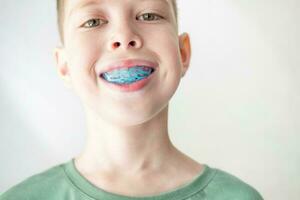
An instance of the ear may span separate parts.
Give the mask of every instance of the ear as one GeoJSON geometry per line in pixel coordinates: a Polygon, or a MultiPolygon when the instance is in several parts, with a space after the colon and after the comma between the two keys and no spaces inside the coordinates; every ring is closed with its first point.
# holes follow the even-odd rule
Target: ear
{"type": "Polygon", "coordinates": [[[69,68],[68,68],[66,56],[65,49],[64,47],[56,47],[53,52],[56,63],[57,71],[59,76],[63,81],[65,86],[70,89],[72,88],[70,72],[69,68]]]}
{"type": "Polygon", "coordinates": [[[179,44],[181,57],[181,61],[183,65],[182,73],[182,77],[183,77],[188,69],[190,62],[191,54],[191,50],[190,39],[188,33],[184,33],[179,36],[179,44]]]}

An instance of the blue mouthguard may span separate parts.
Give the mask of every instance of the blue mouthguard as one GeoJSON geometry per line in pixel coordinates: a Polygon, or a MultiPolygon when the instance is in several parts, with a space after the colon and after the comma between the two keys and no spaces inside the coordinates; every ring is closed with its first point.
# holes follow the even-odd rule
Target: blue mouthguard
{"type": "Polygon", "coordinates": [[[103,78],[109,82],[110,82],[118,84],[129,84],[145,78],[149,76],[152,72],[152,69],[150,68],[145,68],[142,66],[135,66],[137,67],[132,67],[128,69],[112,70],[114,71],[104,73],[103,76],[103,78]]]}

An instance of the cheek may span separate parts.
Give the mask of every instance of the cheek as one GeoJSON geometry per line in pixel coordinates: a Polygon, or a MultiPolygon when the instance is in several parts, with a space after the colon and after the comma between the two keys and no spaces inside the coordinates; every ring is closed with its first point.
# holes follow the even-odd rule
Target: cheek
{"type": "Polygon", "coordinates": [[[89,72],[95,71],[95,64],[99,57],[103,53],[102,51],[104,50],[103,45],[99,39],[99,35],[98,34],[96,35],[92,33],[82,33],[75,36],[74,36],[68,47],[69,56],[71,67],[72,68],[77,71],[82,73],[82,71],[89,72]]]}
{"type": "Polygon", "coordinates": [[[174,76],[179,76],[181,65],[180,51],[179,48],[178,37],[177,32],[173,32],[175,31],[167,26],[159,29],[153,30],[153,32],[148,33],[149,37],[146,37],[145,42],[146,42],[146,46],[148,46],[155,52],[163,65],[164,66],[162,70],[166,73],[173,73],[176,75],[174,76]]]}
{"type": "Polygon", "coordinates": [[[71,71],[74,87],[77,94],[83,98],[90,98],[90,94],[96,95],[98,91],[97,84],[97,74],[95,70],[95,65],[99,57],[102,53],[103,48],[100,48],[101,44],[100,41],[95,41],[90,38],[96,38],[95,36],[87,35],[83,36],[83,35],[78,35],[73,37],[71,42],[69,42],[68,51],[68,64],[71,71]]]}
{"type": "Polygon", "coordinates": [[[148,48],[156,54],[157,58],[159,58],[161,67],[160,68],[159,78],[157,82],[157,95],[162,97],[161,100],[163,102],[167,102],[172,96],[175,92],[178,87],[181,77],[181,70],[182,66],[180,56],[178,37],[177,32],[167,27],[161,27],[160,29],[152,30],[148,30],[147,32],[148,37],[145,37],[146,32],[143,32],[145,44],[146,48],[148,48]]]}
{"type": "Polygon", "coordinates": [[[150,46],[159,56],[163,61],[164,62],[169,61],[167,62],[177,63],[178,59],[180,59],[180,55],[178,45],[178,37],[177,33],[172,26],[168,25],[164,25],[166,26],[162,26],[154,28],[147,29],[142,33],[145,41],[146,46],[150,46]]]}
{"type": "Polygon", "coordinates": [[[76,36],[70,44],[71,44],[69,50],[70,48],[71,55],[74,59],[75,56],[77,59],[83,60],[90,61],[102,52],[99,51],[103,48],[99,48],[101,45],[100,41],[97,40],[97,36],[96,36],[92,34],[82,34],[77,36],[76,36]]]}

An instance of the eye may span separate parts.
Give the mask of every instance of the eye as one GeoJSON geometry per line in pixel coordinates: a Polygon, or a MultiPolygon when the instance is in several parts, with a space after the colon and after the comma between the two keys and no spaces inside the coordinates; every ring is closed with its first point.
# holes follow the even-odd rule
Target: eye
{"type": "Polygon", "coordinates": [[[100,25],[100,19],[90,19],[87,21],[82,25],[80,26],[86,28],[90,28],[95,27],[100,25]]]}
{"type": "Polygon", "coordinates": [[[163,17],[160,16],[154,13],[145,13],[141,15],[136,18],[136,19],[140,19],[140,17],[144,18],[141,20],[146,21],[150,21],[162,19],[163,17]]]}

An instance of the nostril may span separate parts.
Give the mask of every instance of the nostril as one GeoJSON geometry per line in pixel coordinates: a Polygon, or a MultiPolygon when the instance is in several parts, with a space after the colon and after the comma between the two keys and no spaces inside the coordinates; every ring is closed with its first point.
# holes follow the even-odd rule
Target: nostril
{"type": "Polygon", "coordinates": [[[120,42],[115,42],[113,45],[114,49],[116,47],[118,47],[120,46],[120,42]]]}
{"type": "Polygon", "coordinates": [[[136,42],[135,41],[131,41],[129,44],[132,46],[135,46],[136,42]]]}

